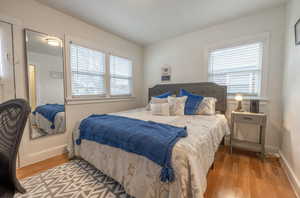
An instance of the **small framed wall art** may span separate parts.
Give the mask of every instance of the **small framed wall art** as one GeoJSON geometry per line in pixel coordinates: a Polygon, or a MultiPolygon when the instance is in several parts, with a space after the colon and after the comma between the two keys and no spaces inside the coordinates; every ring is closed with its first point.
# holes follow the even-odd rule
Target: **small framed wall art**
{"type": "Polygon", "coordinates": [[[171,67],[169,66],[163,66],[161,69],[161,81],[164,82],[170,82],[171,80],[171,67]]]}

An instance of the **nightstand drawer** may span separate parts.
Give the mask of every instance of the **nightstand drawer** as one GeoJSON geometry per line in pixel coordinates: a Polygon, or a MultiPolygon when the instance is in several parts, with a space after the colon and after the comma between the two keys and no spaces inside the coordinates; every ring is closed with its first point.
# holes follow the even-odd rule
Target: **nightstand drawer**
{"type": "Polygon", "coordinates": [[[236,115],[235,117],[235,121],[241,123],[256,124],[264,124],[264,121],[265,117],[263,116],[247,115],[236,115]]]}

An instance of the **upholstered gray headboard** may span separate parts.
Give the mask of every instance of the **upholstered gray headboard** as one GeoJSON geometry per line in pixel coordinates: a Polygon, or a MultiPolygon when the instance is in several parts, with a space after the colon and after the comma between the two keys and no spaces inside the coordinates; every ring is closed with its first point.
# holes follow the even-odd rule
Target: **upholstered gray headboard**
{"type": "Polygon", "coordinates": [[[208,82],[202,82],[198,83],[193,83],[173,84],[160,84],[155,86],[151,88],[149,88],[149,102],[152,96],[156,96],[164,93],[170,91],[172,94],[179,95],[179,93],[180,89],[184,89],[192,93],[206,97],[213,97],[217,99],[216,107],[216,111],[221,111],[219,112],[225,113],[226,112],[227,102],[227,87],[225,86],[221,86],[214,83],[208,82]]]}

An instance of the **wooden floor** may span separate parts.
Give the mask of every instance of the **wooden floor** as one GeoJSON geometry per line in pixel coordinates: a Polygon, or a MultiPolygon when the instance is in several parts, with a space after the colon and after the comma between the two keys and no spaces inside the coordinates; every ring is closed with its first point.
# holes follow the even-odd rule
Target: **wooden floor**
{"type": "MultiPolygon", "coordinates": [[[[223,147],[217,152],[214,169],[209,171],[208,178],[208,186],[205,194],[205,198],[296,198],[296,197],[278,160],[274,158],[267,158],[263,163],[254,153],[235,150],[231,156],[229,153],[228,148],[223,147]]],[[[18,178],[24,178],[64,163],[68,161],[67,156],[65,155],[61,155],[17,170],[17,174],[18,178]]]]}
{"type": "Polygon", "coordinates": [[[208,185],[205,198],[296,198],[292,188],[280,164],[279,159],[273,158],[268,158],[263,161],[258,158],[255,153],[242,151],[235,149],[232,155],[229,154],[229,149],[223,147],[217,152],[215,163],[215,168],[208,173],[208,185]]]}
{"type": "Polygon", "coordinates": [[[57,166],[69,161],[68,158],[69,157],[65,154],[61,155],[47,159],[47,160],[36,163],[19,169],[17,169],[17,177],[20,179],[28,177],[38,173],[57,166]]]}

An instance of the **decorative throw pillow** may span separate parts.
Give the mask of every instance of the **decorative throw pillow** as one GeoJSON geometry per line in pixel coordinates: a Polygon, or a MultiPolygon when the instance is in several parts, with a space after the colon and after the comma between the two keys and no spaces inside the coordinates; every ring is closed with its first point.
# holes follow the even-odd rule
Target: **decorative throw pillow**
{"type": "Polygon", "coordinates": [[[168,115],[170,115],[169,108],[169,104],[167,103],[162,103],[152,104],[152,103],[150,104],[151,108],[152,115],[170,116],[168,115]]]}
{"type": "Polygon", "coordinates": [[[183,89],[180,89],[180,96],[187,96],[187,99],[185,105],[185,112],[184,110],[185,115],[196,115],[198,110],[198,108],[202,101],[204,97],[199,95],[192,94],[187,91],[183,89]]]}
{"type": "Polygon", "coordinates": [[[169,96],[168,98],[168,102],[170,110],[170,115],[173,116],[179,116],[184,115],[184,111],[185,103],[187,99],[187,96],[179,97],[169,96]]]}
{"type": "Polygon", "coordinates": [[[214,115],[216,113],[215,110],[215,104],[217,100],[215,98],[211,97],[205,97],[202,101],[200,105],[199,104],[198,113],[196,114],[203,115],[214,115]]]}

